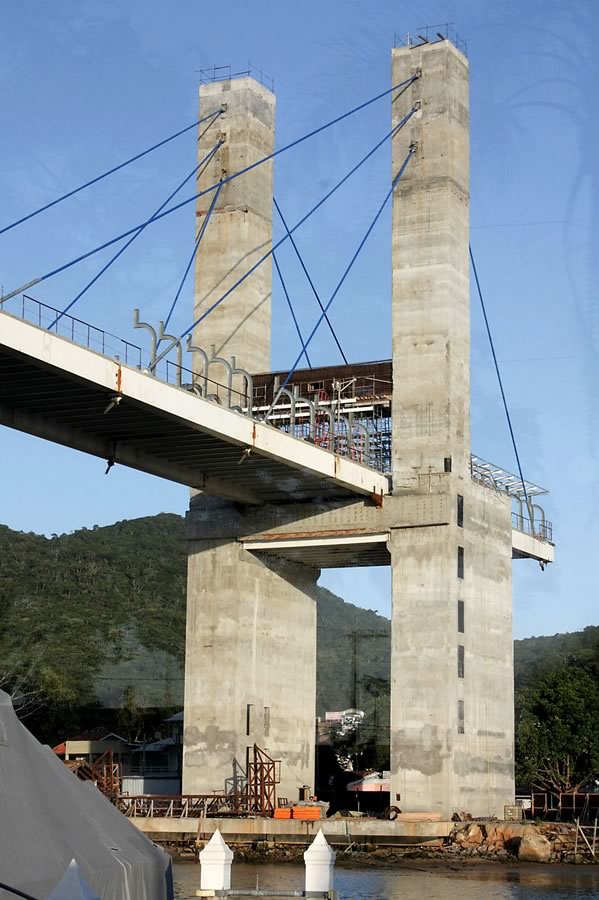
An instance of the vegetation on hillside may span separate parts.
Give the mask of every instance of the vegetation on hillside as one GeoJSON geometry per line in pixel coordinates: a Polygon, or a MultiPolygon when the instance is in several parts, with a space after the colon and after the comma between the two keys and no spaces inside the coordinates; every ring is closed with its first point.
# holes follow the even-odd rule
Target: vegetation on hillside
{"type": "MultiPolygon", "coordinates": [[[[181,706],[185,626],[186,549],[182,517],[164,514],[49,538],[0,526],[0,687],[10,688],[30,727],[42,739],[50,742],[97,725],[137,735],[153,735],[160,719],[181,706]]],[[[599,773],[599,627],[587,627],[583,632],[515,641],[517,782],[566,789],[589,784],[599,773]]],[[[356,706],[366,711],[366,722],[357,751],[362,761],[369,756],[381,766],[385,761],[379,747],[388,747],[390,622],[376,613],[350,605],[322,587],[318,596],[318,645],[317,714],[356,706]]]]}

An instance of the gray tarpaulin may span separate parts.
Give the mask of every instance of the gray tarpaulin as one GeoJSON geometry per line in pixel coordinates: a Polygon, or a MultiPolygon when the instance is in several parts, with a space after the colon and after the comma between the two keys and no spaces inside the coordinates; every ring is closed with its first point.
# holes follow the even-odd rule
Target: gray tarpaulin
{"type": "MultiPolygon", "coordinates": [[[[48,748],[41,745],[16,718],[9,696],[0,690],[0,881],[42,900],[46,898],[60,882],[74,858],[84,879],[103,900],[171,900],[172,884],[170,858],[155,846],[110,803],[93,784],[80,781],[48,748]]],[[[0,888],[0,900],[14,900],[14,895],[0,888]]]]}
{"type": "Polygon", "coordinates": [[[100,900],[97,894],[89,886],[84,880],[74,859],[72,860],[63,878],[58,886],[47,896],[46,900],[100,900]]]}

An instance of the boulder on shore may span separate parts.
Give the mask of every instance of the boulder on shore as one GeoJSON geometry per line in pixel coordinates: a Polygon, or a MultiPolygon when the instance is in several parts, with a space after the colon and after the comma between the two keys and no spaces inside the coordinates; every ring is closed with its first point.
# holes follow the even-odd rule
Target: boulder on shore
{"type": "Polygon", "coordinates": [[[534,832],[531,830],[523,836],[518,849],[518,860],[525,862],[547,863],[550,859],[552,850],[550,841],[544,835],[534,832]]]}
{"type": "Polygon", "coordinates": [[[480,846],[483,842],[483,834],[482,830],[478,824],[472,823],[458,833],[456,839],[460,844],[471,847],[475,847],[480,846]]]}
{"type": "Polygon", "coordinates": [[[509,852],[515,855],[517,853],[520,842],[524,835],[530,831],[532,826],[528,824],[505,822],[488,823],[485,827],[487,844],[490,851],[495,851],[501,849],[505,849],[509,852]]]}

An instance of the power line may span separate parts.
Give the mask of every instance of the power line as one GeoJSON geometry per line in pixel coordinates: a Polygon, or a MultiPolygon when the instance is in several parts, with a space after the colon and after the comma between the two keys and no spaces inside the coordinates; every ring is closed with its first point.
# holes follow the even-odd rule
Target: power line
{"type": "MultiPolygon", "coordinates": [[[[273,198],[273,203],[290,240],[294,250],[300,263],[320,308],[322,312],[324,308],[316,288],[303,260],[296,243],[288,227],[285,219],[275,196],[273,198]]],[[[330,321],[327,315],[325,319],[337,346],[345,364],[348,365],[348,361],[330,321]]]]}
{"type": "MultiPolygon", "coordinates": [[[[322,312],[307,340],[305,346],[307,348],[317,331],[342,286],[382,213],[397,184],[401,178],[411,158],[415,152],[415,148],[411,147],[391,186],[351,259],[328,302],[322,312]]],[[[282,392],[289,382],[294,373],[301,358],[301,353],[296,359],[292,367],[278,391],[264,417],[265,422],[273,410],[282,392]]]]}
{"type": "MultiPolygon", "coordinates": [[[[223,185],[268,161],[357,112],[406,84],[415,81],[419,76],[415,75],[406,81],[387,90],[297,139],[246,167],[216,183],[157,215],[152,221],[157,221],[193,202],[203,196],[216,190],[219,184],[223,185]]],[[[45,274],[30,281],[5,295],[0,298],[0,305],[5,301],[29,288],[62,272],[76,264],[127,237],[139,229],[141,225],[150,224],[148,220],[126,231],[106,242],[45,274]]]]}
{"type": "Polygon", "coordinates": [[[6,226],[0,230],[0,235],[23,223],[63,201],[75,195],[86,188],[100,181],[153,151],[161,147],[183,134],[196,127],[204,121],[219,116],[224,110],[220,109],[196,121],[190,125],[148,148],[98,176],[88,181],[51,202],[35,210],[23,217],[6,226]]]}
{"type": "Polygon", "coordinates": [[[531,509],[528,494],[525,482],[514,432],[511,419],[495,349],[485,305],[475,262],[471,245],[469,245],[469,253],[482,310],[486,329],[489,341],[504,408],[515,456],[522,485],[527,508],[530,515],[531,509]]]}
{"type": "Polygon", "coordinates": [[[56,326],[62,317],[66,314],[106,271],[144,231],[146,227],[154,221],[156,217],[184,186],[190,180],[194,177],[200,168],[207,165],[219,148],[223,142],[219,141],[211,151],[198,163],[187,177],[182,181],[162,204],[158,208],[151,218],[138,229],[129,240],[87,284],[79,293],[60,313],[48,327],[49,330],[56,326]]]}
{"type": "Polygon", "coordinates": [[[282,286],[291,314],[302,348],[303,354],[305,357],[308,365],[311,369],[311,364],[305,345],[304,341],[296,315],[279,265],[276,254],[273,251],[272,255],[274,264],[282,286]]]}

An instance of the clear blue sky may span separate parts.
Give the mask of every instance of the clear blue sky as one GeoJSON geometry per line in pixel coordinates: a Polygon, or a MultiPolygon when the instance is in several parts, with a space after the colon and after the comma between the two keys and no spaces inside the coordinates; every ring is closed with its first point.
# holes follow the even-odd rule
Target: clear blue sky
{"type": "MultiPolygon", "coordinates": [[[[450,20],[467,40],[471,69],[472,159],[472,237],[527,478],[551,489],[546,511],[554,523],[558,563],[541,574],[535,563],[515,562],[515,636],[573,630],[599,622],[595,564],[599,535],[599,336],[598,171],[596,102],[599,7],[593,0],[429,0],[403,4],[381,0],[210,3],[205,0],[104,0],[29,0],[2,4],[2,141],[0,147],[1,220],[8,222],[191,122],[196,116],[198,69],[215,64],[245,68],[248,58],[275,78],[278,145],[388,87],[393,36],[450,20]]],[[[52,533],[165,511],[185,512],[187,490],[116,466],[106,479],[102,462],[1,428],[0,520],[15,529],[52,533]]],[[[146,218],[194,165],[194,137],[191,133],[121,173],[0,239],[0,282],[5,292],[146,218]]],[[[167,310],[193,244],[192,206],[147,232],[78,306],[79,316],[117,334],[130,335],[132,307],[157,320],[167,310]]],[[[293,220],[389,129],[389,104],[383,101],[348,122],[277,160],[276,192],[293,220]]],[[[384,151],[297,236],[316,281],[326,295],[334,284],[389,184],[389,153],[384,151]]],[[[351,360],[390,356],[390,232],[388,215],[380,224],[331,315],[351,360]]],[[[473,296],[473,444],[476,453],[514,471],[515,465],[482,324],[473,296]]],[[[384,570],[327,574],[325,583],[353,602],[389,612],[389,577],[384,570]]],[[[62,308],[109,257],[104,254],[31,292],[39,299],[62,308]]],[[[296,338],[277,285],[274,298],[273,367],[291,364],[297,352],[296,338]]],[[[316,311],[288,255],[281,254],[305,329],[315,321],[316,311]]],[[[313,351],[314,364],[338,361],[334,346],[324,330],[313,351]]],[[[191,282],[181,301],[176,325],[190,323],[191,282]]]]}

